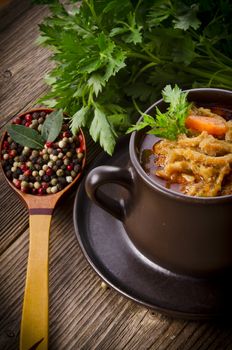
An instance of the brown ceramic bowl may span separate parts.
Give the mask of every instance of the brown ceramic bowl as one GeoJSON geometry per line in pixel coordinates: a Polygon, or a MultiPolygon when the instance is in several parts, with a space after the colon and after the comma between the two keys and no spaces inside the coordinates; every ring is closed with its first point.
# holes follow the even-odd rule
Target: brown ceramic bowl
{"type": "MultiPolygon", "coordinates": [[[[90,172],[86,180],[86,190],[90,198],[97,204],[123,222],[126,232],[137,249],[148,258],[159,265],[171,271],[194,276],[208,276],[232,268],[232,232],[231,227],[232,195],[217,197],[191,197],[166,188],[146,174],[139,161],[139,154],[140,146],[144,136],[144,132],[134,132],[131,136],[129,149],[130,157],[130,165],[125,169],[105,166],[97,167],[90,172]],[[106,183],[116,183],[127,189],[129,194],[127,199],[122,198],[118,200],[106,196],[99,188],[106,183]]],[[[232,91],[207,88],[189,89],[188,100],[193,101],[203,106],[211,104],[232,108],[232,91]]],[[[165,103],[161,100],[150,107],[148,111],[152,115],[157,105],[161,110],[165,108],[165,103]]]]}

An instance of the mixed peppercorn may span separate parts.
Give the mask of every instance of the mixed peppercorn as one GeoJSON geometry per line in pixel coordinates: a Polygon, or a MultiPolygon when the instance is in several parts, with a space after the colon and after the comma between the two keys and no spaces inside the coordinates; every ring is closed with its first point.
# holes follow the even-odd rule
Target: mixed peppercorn
{"type": "MultiPolygon", "coordinates": [[[[81,133],[73,136],[67,124],[63,124],[60,134],[54,142],[46,142],[43,149],[39,150],[22,146],[14,141],[7,132],[2,144],[2,153],[1,158],[3,169],[8,179],[13,183],[15,187],[26,193],[37,195],[53,194],[63,189],[72,182],[81,171],[85,154],[84,143],[83,137],[81,133]]],[[[44,122],[49,115],[49,112],[43,111],[35,111],[14,119],[13,123],[31,128],[40,131],[44,122]]]]}

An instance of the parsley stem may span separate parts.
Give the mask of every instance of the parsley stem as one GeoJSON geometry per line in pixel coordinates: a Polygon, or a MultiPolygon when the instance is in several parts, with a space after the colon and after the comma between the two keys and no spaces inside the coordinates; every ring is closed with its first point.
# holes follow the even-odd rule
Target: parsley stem
{"type": "Polygon", "coordinates": [[[97,16],[94,8],[94,4],[93,4],[92,0],[90,0],[90,2],[89,4],[89,0],[85,0],[85,2],[89,8],[92,15],[98,26],[99,24],[98,16],[97,16]]]}
{"type": "Polygon", "coordinates": [[[144,115],[144,111],[143,113],[136,102],[135,98],[132,98],[132,101],[135,108],[140,115],[144,115]]]}
{"type": "Polygon", "coordinates": [[[159,59],[150,52],[144,45],[140,45],[146,54],[150,57],[151,57],[154,62],[159,63],[161,62],[160,59],[159,59]]]}
{"type": "Polygon", "coordinates": [[[127,55],[129,57],[135,58],[139,58],[145,61],[152,62],[153,62],[153,60],[147,56],[139,53],[134,52],[130,51],[132,52],[128,52],[127,55]]]}
{"type": "Polygon", "coordinates": [[[153,62],[151,62],[149,63],[144,66],[139,71],[134,77],[132,81],[134,83],[141,74],[148,69],[152,67],[157,65],[157,63],[153,62]]]}
{"type": "MultiPolygon", "coordinates": [[[[197,76],[204,77],[210,80],[211,80],[212,76],[212,74],[202,70],[194,68],[188,67],[183,67],[184,71],[190,73],[195,74],[197,76]]],[[[217,71],[215,74],[214,80],[219,82],[223,84],[225,84],[226,87],[231,87],[231,81],[230,76],[228,79],[221,76],[219,77],[216,76],[217,71]]]]}

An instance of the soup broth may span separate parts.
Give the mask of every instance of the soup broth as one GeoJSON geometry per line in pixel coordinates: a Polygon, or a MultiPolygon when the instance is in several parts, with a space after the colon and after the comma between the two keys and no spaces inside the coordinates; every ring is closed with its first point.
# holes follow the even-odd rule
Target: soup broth
{"type": "Polygon", "coordinates": [[[195,106],[195,113],[203,114],[203,117],[207,117],[204,121],[208,118],[216,118],[226,124],[226,131],[224,135],[220,134],[212,135],[207,131],[199,131],[193,130],[187,135],[180,135],[176,141],[172,141],[161,139],[153,135],[146,134],[141,144],[140,151],[140,162],[144,170],[152,180],[167,188],[192,196],[219,196],[232,194],[232,109],[212,105],[210,106],[195,106]]]}

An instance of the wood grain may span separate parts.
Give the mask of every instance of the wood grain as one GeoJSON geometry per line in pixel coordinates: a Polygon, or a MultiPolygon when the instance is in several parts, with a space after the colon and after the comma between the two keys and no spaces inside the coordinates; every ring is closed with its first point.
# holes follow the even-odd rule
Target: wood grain
{"type": "MultiPolygon", "coordinates": [[[[232,324],[223,320],[219,323],[211,322],[191,322],[164,317],[160,314],[146,309],[126,299],[110,289],[102,289],[100,279],[91,269],[82,254],[75,237],[72,219],[72,210],[75,191],[68,195],[55,210],[51,226],[50,241],[50,309],[49,349],[54,350],[94,350],[120,350],[124,349],[133,350],[153,349],[164,350],[197,350],[232,349],[232,324]]],[[[16,0],[15,11],[11,10],[11,20],[8,18],[0,37],[1,58],[0,75],[0,122],[3,126],[16,114],[33,106],[36,99],[42,95],[46,89],[43,79],[44,74],[49,71],[51,64],[48,59],[51,53],[34,44],[38,31],[37,25],[48,12],[46,6],[26,6],[23,11],[19,10],[21,2],[16,0]]],[[[19,327],[21,315],[28,249],[28,213],[21,202],[7,185],[0,174],[0,223],[1,227],[0,244],[0,349],[7,350],[14,350],[18,348],[19,340],[19,327]]],[[[89,163],[100,150],[88,140],[89,158],[89,163]]]]}

